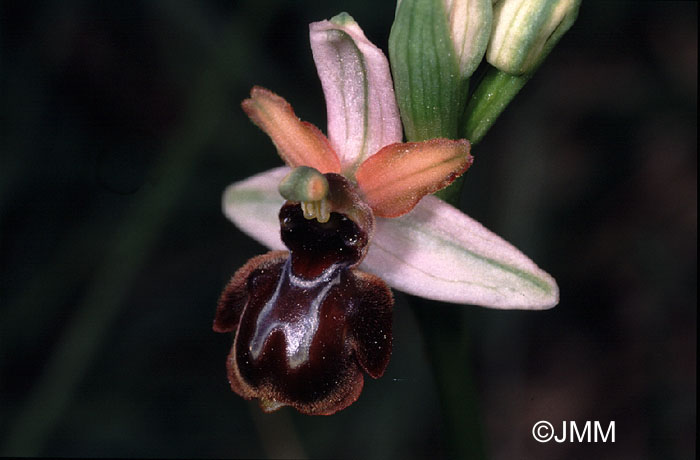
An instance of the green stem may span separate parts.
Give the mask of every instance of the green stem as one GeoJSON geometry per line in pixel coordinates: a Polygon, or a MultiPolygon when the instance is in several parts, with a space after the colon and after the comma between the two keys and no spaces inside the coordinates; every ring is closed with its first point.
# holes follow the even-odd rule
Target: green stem
{"type": "MultiPolygon", "coordinates": [[[[447,423],[450,457],[476,459],[485,457],[480,414],[472,372],[467,330],[464,312],[456,310],[446,310],[439,315],[435,314],[434,305],[414,308],[415,315],[419,318],[425,340],[427,352],[432,362],[443,413],[447,423]]],[[[501,113],[529,79],[529,76],[512,76],[489,66],[468,101],[465,111],[465,118],[461,125],[460,136],[469,140],[473,146],[480,141],[501,113]]],[[[435,195],[454,205],[458,203],[463,182],[462,176],[449,187],[440,191],[435,195]]],[[[432,133],[434,137],[439,137],[444,133],[432,133]]]]}
{"type": "MultiPolygon", "coordinates": [[[[410,303],[417,318],[436,382],[442,411],[446,426],[446,437],[451,458],[469,458],[474,459],[485,458],[481,425],[481,420],[473,379],[464,312],[451,306],[436,314],[436,303],[412,297],[410,303]]],[[[455,132],[446,124],[436,123],[419,123],[416,130],[411,131],[407,130],[408,141],[419,141],[432,138],[456,138],[455,132]]],[[[464,177],[462,176],[446,188],[435,194],[442,199],[456,206],[459,200],[464,177]]],[[[466,94],[469,82],[462,82],[462,91],[466,94]]]]}
{"type": "Polygon", "coordinates": [[[480,141],[506,107],[530,78],[532,74],[518,76],[508,74],[493,67],[490,67],[470,97],[465,112],[465,117],[461,125],[462,130],[460,134],[474,145],[480,141]]]}
{"type": "MultiPolygon", "coordinates": [[[[510,75],[485,63],[477,71],[472,79],[477,83],[476,87],[470,95],[464,112],[464,116],[460,123],[460,137],[470,140],[472,147],[479,143],[498,117],[530,78],[532,74],[521,76],[510,75]]],[[[464,176],[462,176],[446,188],[435,193],[438,197],[454,205],[458,203],[463,184],[464,176]]]]}
{"type": "Polygon", "coordinates": [[[448,458],[486,459],[483,441],[483,432],[476,388],[471,363],[471,353],[467,331],[466,316],[464,311],[453,305],[440,306],[417,298],[412,298],[413,311],[418,320],[435,377],[442,411],[446,424],[449,454],[448,458]]]}

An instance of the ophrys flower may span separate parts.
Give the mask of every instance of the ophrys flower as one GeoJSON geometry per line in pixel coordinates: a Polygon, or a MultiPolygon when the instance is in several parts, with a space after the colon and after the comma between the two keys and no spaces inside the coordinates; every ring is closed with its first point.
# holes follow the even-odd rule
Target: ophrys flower
{"type": "Polygon", "coordinates": [[[236,331],[234,345],[227,361],[232,389],[246,398],[258,398],[266,411],[288,404],[309,414],[330,414],[351,404],[360,395],[363,371],[376,378],[385,371],[391,348],[391,293],[382,278],[392,286],[412,294],[445,301],[503,308],[541,309],[554,306],[559,299],[556,283],[518,250],[454,208],[429,194],[447,185],[466,170],[472,161],[467,140],[434,139],[417,143],[401,143],[402,131],[387,59],[366,37],[350,16],[342,14],[330,20],[311,24],[311,45],[328,107],[328,139],[314,126],[299,120],[286,100],[265,89],[255,87],[242,106],[254,122],[270,136],[288,167],[278,168],[230,186],[224,194],[224,213],[239,227],[272,249],[288,249],[253,258],[235,274],[221,297],[214,326],[217,331],[236,331]]]}

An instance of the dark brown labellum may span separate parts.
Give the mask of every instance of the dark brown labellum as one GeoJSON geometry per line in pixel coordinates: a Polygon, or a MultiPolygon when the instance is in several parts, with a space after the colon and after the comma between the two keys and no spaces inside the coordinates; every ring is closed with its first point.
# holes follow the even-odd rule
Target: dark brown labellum
{"type": "Polygon", "coordinates": [[[252,259],[236,273],[222,294],[213,327],[218,332],[235,331],[235,339],[227,364],[232,389],[247,399],[258,398],[264,410],[274,410],[283,405],[289,405],[306,414],[331,414],[346,407],[356,400],[363,386],[363,371],[376,378],[382,375],[388,363],[391,351],[391,329],[393,298],[389,289],[381,279],[353,268],[364,255],[369,237],[354,221],[343,214],[334,212],[326,223],[304,218],[299,204],[288,203],[280,211],[282,239],[291,252],[276,251],[252,259]]]}

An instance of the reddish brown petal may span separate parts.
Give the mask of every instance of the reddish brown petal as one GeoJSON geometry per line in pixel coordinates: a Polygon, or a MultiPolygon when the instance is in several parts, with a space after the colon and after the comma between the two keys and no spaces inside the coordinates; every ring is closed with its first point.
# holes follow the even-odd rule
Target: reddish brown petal
{"type": "Polygon", "coordinates": [[[288,256],[288,251],[271,251],[266,254],[254,257],[238,270],[236,272],[226,286],[220,297],[217,308],[213,325],[214,332],[231,332],[237,327],[239,320],[248,297],[246,286],[248,278],[253,271],[257,269],[264,269],[285,260],[288,256]]]}
{"type": "Polygon", "coordinates": [[[340,163],[328,140],[319,129],[309,123],[301,121],[295,114],[291,106],[286,100],[272,92],[260,87],[254,87],[251,91],[251,98],[242,101],[242,107],[252,121],[266,133],[272,140],[277,148],[280,155],[287,164],[294,167],[301,166],[313,167],[322,173],[335,172],[340,172],[340,163]]]}
{"type": "Polygon", "coordinates": [[[361,164],[356,174],[357,183],[377,217],[397,217],[410,211],[422,197],[445,187],[466,171],[473,161],[473,157],[469,156],[470,144],[465,140],[432,139],[427,141],[416,143],[393,144],[385,147],[361,164]]]}

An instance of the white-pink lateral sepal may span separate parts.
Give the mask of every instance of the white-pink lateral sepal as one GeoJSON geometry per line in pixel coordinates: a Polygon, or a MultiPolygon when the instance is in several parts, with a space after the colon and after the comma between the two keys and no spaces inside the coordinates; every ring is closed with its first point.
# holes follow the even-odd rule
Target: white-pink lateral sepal
{"type": "Polygon", "coordinates": [[[382,277],[390,286],[410,294],[441,301],[464,304],[471,304],[503,309],[521,309],[534,310],[551,308],[559,302],[559,291],[555,280],[515,247],[450,205],[433,196],[426,196],[409,214],[393,219],[378,218],[376,222],[376,232],[369,251],[361,268],[382,277]]]}
{"type": "Polygon", "coordinates": [[[286,200],[279,194],[278,188],[281,181],[292,169],[286,166],[272,169],[235,183],[227,187],[223,195],[222,206],[225,216],[246,234],[267,247],[274,250],[282,250],[286,249],[280,238],[280,226],[278,217],[279,211],[286,200]]]}

